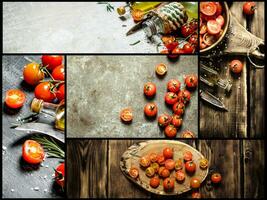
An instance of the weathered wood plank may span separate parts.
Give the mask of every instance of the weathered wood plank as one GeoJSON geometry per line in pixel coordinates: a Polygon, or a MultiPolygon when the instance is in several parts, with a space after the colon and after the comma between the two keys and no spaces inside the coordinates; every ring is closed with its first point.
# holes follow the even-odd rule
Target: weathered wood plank
{"type": "Polygon", "coordinates": [[[106,187],[107,187],[107,140],[90,140],[84,139],[82,140],[68,140],[67,143],[67,193],[69,198],[103,198],[107,197],[106,187]]]}

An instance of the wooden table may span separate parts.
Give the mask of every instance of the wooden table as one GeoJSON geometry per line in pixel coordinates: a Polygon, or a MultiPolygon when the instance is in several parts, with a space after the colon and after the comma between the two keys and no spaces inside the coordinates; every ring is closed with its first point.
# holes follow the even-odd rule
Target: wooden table
{"type": "MultiPolygon", "coordinates": [[[[223,90],[217,92],[216,96],[220,97],[228,109],[228,112],[219,111],[200,101],[200,138],[263,138],[265,131],[265,119],[264,115],[265,105],[265,96],[264,92],[265,86],[265,69],[254,69],[245,57],[236,55],[237,56],[224,56],[213,60],[212,64],[218,69],[222,79],[228,79],[233,83],[231,95],[225,95],[223,90]],[[240,76],[235,76],[230,73],[228,66],[229,62],[234,59],[240,59],[244,64],[244,69],[240,76]]],[[[242,6],[244,2],[235,2],[231,5],[230,9],[239,22],[252,33],[261,38],[264,38],[264,2],[257,2],[257,9],[254,16],[245,18],[242,12],[242,6]]]]}
{"type": "MultiPolygon", "coordinates": [[[[128,198],[144,198],[157,197],[145,191],[128,180],[120,171],[119,162],[124,151],[130,146],[139,140],[99,140],[77,139],[67,140],[67,154],[68,158],[67,165],[67,194],[69,198],[88,197],[117,198],[121,197],[128,198]]],[[[201,192],[204,197],[222,197],[226,198],[237,197],[263,197],[264,193],[264,142],[255,140],[198,140],[185,140],[183,141],[191,145],[201,152],[210,162],[210,170],[217,170],[222,173],[223,181],[220,187],[208,191],[205,182],[201,188],[201,192]]],[[[181,195],[185,197],[190,197],[191,192],[181,195]]]]}

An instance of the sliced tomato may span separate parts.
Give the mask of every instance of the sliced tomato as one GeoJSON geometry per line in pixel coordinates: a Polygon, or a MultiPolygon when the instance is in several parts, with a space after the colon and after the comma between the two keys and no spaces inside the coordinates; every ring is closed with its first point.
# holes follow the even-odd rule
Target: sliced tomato
{"type": "Polygon", "coordinates": [[[203,23],[200,28],[200,32],[198,33],[202,34],[205,34],[207,32],[207,28],[206,24],[203,23]]]}
{"type": "Polygon", "coordinates": [[[215,14],[217,10],[217,6],[212,2],[200,2],[200,12],[204,14],[204,15],[211,16],[215,14]]]}
{"type": "Polygon", "coordinates": [[[6,92],[5,102],[7,106],[14,109],[18,109],[18,108],[22,107],[26,99],[26,97],[25,93],[18,89],[11,89],[6,92]]]}
{"type": "Polygon", "coordinates": [[[42,162],[44,158],[45,154],[43,149],[41,145],[37,142],[33,140],[26,140],[24,144],[23,143],[22,152],[22,156],[24,160],[28,163],[33,164],[38,164],[42,162]]]}
{"type": "Polygon", "coordinates": [[[220,24],[221,28],[223,26],[225,21],[223,16],[221,15],[219,15],[216,19],[216,21],[220,24]]]}
{"type": "Polygon", "coordinates": [[[216,8],[216,12],[215,15],[218,16],[222,14],[222,7],[220,3],[221,2],[214,2],[214,5],[215,3],[217,10],[216,8]]]}
{"type": "Polygon", "coordinates": [[[208,34],[210,33],[206,33],[203,37],[203,41],[207,46],[211,46],[212,44],[216,42],[216,37],[213,35],[208,34]]]}
{"type": "Polygon", "coordinates": [[[221,25],[215,20],[209,20],[207,23],[207,30],[209,34],[215,35],[219,33],[220,33],[221,29],[221,25]]]}
{"type": "Polygon", "coordinates": [[[200,34],[200,41],[199,46],[200,44],[200,49],[204,49],[208,46],[203,42],[203,38],[200,34]]]}

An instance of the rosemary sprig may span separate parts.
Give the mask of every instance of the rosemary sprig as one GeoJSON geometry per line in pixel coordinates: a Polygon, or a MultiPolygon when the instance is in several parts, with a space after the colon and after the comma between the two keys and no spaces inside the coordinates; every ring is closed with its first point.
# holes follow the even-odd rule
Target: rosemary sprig
{"type": "Polygon", "coordinates": [[[141,42],[140,40],[137,41],[129,45],[133,46],[141,42]]]}
{"type": "Polygon", "coordinates": [[[105,4],[106,6],[106,8],[107,12],[111,12],[114,11],[114,6],[113,6],[108,2],[98,2],[98,4],[105,4]]]}
{"type": "Polygon", "coordinates": [[[35,140],[41,144],[46,152],[47,152],[48,157],[51,157],[63,159],[65,158],[65,153],[60,147],[54,140],[53,138],[49,137],[49,140],[47,137],[36,135],[37,136],[33,136],[32,139],[35,140]]]}

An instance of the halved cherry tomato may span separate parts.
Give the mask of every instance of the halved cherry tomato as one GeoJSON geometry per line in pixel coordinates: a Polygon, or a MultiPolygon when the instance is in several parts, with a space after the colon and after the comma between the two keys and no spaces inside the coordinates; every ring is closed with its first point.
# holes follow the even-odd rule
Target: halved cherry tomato
{"type": "Polygon", "coordinates": [[[216,42],[217,38],[216,36],[218,35],[212,35],[208,33],[205,33],[203,37],[203,43],[204,41],[205,45],[210,46],[216,42]]]}
{"type": "Polygon", "coordinates": [[[43,161],[45,154],[44,150],[41,145],[37,142],[33,140],[26,140],[23,145],[22,150],[22,156],[25,161],[30,164],[39,164],[43,161]]]}
{"type": "Polygon", "coordinates": [[[190,182],[190,184],[191,188],[196,189],[200,187],[200,180],[198,179],[199,178],[193,177],[190,182]]]}
{"type": "Polygon", "coordinates": [[[174,138],[175,137],[177,133],[177,129],[172,125],[168,125],[168,127],[167,125],[164,132],[166,136],[170,138],[174,138]]]}
{"type": "Polygon", "coordinates": [[[185,107],[184,103],[179,101],[180,102],[175,103],[173,106],[173,111],[176,115],[181,116],[183,115],[185,111],[185,107]]]}
{"type": "Polygon", "coordinates": [[[170,178],[166,178],[165,180],[164,178],[163,184],[164,190],[167,192],[169,192],[173,190],[174,188],[174,180],[170,178]]]}
{"type": "Polygon", "coordinates": [[[207,23],[207,30],[209,34],[215,35],[219,33],[220,33],[221,29],[221,25],[215,20],[209,20],[207,23]]]}
{"type": "Polygon", "coordinates": [[[163,155],[165,159],[169,159],[173,158],[173,149],[168,147],[167,147],[163,149],[163,155]]]}
{"type": "Polygon", "coordinates": [[[165,168],[169,170],[170,171],[172,171],[175,167],[175,161],[171,159],[167,159],[165,162],[165,168]]]}
{"type": "Polygon", "coordinates": [[[243,69],[243,65],[241,61],[239,60],[232,60],[229,65],[230,69],[233,73],[237,74],[241,73],[243,69]]]}
{"type": "Polygon", "coordinates": [[[153,167],[149,167],[147,168],[146,168],[145,172],[146,176],[150,177],[154,176],[155,172],[154,168],[153,167]]]}
{"type": "Polygon", "coordinates": [[[150,161],[148,157],[146,156],[144,156],[140,158],[139,162],[141,166],[145,168],[149,166],[151,162],[150,161]]]}
{"type": "Polygon", "coordinates": [[[179,80],[175,79],[172,79],[168,81],[167,86],[168,91],[172,92],[177,93],[180,89],[181,84],[179,80]]]}
{"type": "Polygon", "coordinates": [[[254,2],[247,2],[243,4],[243,11],[246,15],[250,15],[254,14],[254,13],[256,9],[256,3],[254,2]]]}
{"type": "Polygon", "coordinates": [[[196,137],[194,133],[188,130],[186,130],[182,132],[181,137],[182,138],[195,138],[196,137]]]}
{"type": "Polygon", "coordinates": [[[23,71],[23,75],[25,82],[29,84],[34,86],[38,84],[41,80],[43,80],[45,76],[43,71],[41,69],[40,64],[34,63],[30,63],[26,65],[25,64],[23,71]]]}
{"type": "Polygon", "coordinates": [[[200,168],[202,169],[206,169],[208,166],[208,160],[206,158],[202,158],[199,163],[200,168]]]}
{"type": "Polygon", "coordinates": [[[214,5],[215,3],[217,10],[216,8],[216,12],[215,15],[218,16],[222,14],[222,6],[220,2],[214,2],[214,5]]]}
{"type": "Polygon", "coordinates": [[[219,15],[216,19],[216,21],[220,24],[221,28],[223,26],[225,21],[223,16],[221,15],[219,15]]]}
{"type": "Polygon", "coordinates": [[[144,108],[144,112],[146,116],[151,117],[155,117],[157,115],[157,111],[158,109],[156,104],[154,103],[147,103],[144,108]]]}
{"type": "Polygon", "coordinates": [[[172,124],[177,128],[181,127],[183,121],[181,117],[181,116],[175,114],[172,118],[172,124]]]}
{"type": "Polygon", "coordinates": [[[191,96],[189,91],[187,90],[181,90],[178,94],[177,96],[178,100],[179,101],[185,104],[187,104],[190,100],[191,96]]]}
{"type": "Polygon", "coordinates": [[[175,169],[176,171],[184,169],[183,168],[184,164],[182,159],[180,157],[177,161],[176,159],[175,165],[175,169]]]}
{"type": "Polygon", "coordinates": [[[156,85],[155,84],[151,82],[147,82],[144,86],[144,93],[147,97],[151,97],[155,95],[156,93],[156,85]]]}
{"type": "Polygon", "coordinates": [[[55,179],[57,184],[63,188],[64,188],[65,184],[65,179],[64,181],[65,177],[65,167],[64,162],[60,164],[59,164],[56,169],[55,172],[55,179]]]}
{"type": "Polygon", "coordinates": [[[57,67],[53,69],[52,73],[52,77],[56,80],[60,80],[63,81],[65,80],[65,76],[64,67],[63,65],[61,65],[57,66],[57,67]]]}
{"type": "Polygon", "coordinates": [[[65,84],[61,84],[56,92],[56,96],[59,101],[63,101],[61,100],[65,99],[65,84]]]}
{"type": "Polygon", "coordinates": [[[159,164],[155,162],[153,163],[151,163],[150,167],[152,167],[155,171],[155,173],[157,173],[159,169],[159,164]]]}
{"type": "Polygon", "coordinates": [[[200,2],[200,12],[204,14],[204,15],[211,16],[215,14],[217,10],[217,9],[216,5],[212,2],[200,2]]]}
{"type": "Polygon", "coordinates": [[[183,155],[184,157],[185,162],[190,161],[192,161],[193,154],[189,151],[185,151],[183,155]]]}
{"type": "Polygon", "coordinates": [[[178,97],[176,93],[172,92],[167,92],[165,95],[165,102],[170,105],[171,105],[175,104],[178,100],[178,97]]]}
{"type": "Polygon", "coordinates": [[[157,154],[155,153],[150,153],[149,158],[149,160],[153,163],[157,161],[157,154]]]}
{"type": "Polygon", "coordinates": [[[43,66],[47,67],[47,69],[52,70],[57,67],[57,66],[62,65],[63,57],[64,56],[54,55],[43,55],[41,59],[42,59],[42,62],[43,66]]]}
{"type": "Polygon", "coordinates": [[[158,119],[158,123],[160,127],[164,127],[170,124],[170,123],[172,119],[173,118],[169,115],[167,114],[163,114],[159,116],[158,119]]]}
{"type": "Polygon", "coordinates": [[[198,35],[197,34],[193,34],[189,39],[188,42],[193,45],[198,45],[198,35]]]}
{"type": "Polygon", "coordinates": [[[199,33],[201,34],[205,34],[207,32],[207,28],[206,24],[202,24],[202,26],[200,28],[200,32],[199,33]]]}
{"type": "Polygon", "coordinates": [[[198,79],[197,75],[187,75],[185,79],[185,83],[188,88],[193,88],[197,87],[198,83],[198,79]]]}
{"type": "Polygon", "coordinates": [[[26,97],[25,93],[18,89],[11,89],[7,91],[6,90],[5,102],[8,107],[15,109],[21,108],[25,102],[26,98],[26,97]]]}
{"type": "Polygon", "coordinates": [[[178,182],[183,182],[185,179],[185,174],[182,170],[178,170],[175,174],[175,177],[178,182]]]}
{"type": "Polygon", "coordinates": [[[154,177],[150,179],[150,186],[153,188],[157,188],[158,187],[160,183],[160,179],[158,177],[154,177]]]}
{"type": "Polygon", "coordinates": [[[157,65],[156,66],[155,70],[158,75],[162,76],[166,74],[167,72],[167,66],[165,64],[161,63],[157,65]]]}
{"type": "Polygon", "coordinates": [[[132,178],[137,179],[139,175],[139,171],[137,167],[131,167],[129,170],[128,174],[132,177],[132,178]]]}
{"type": "Polygon", "coordinates": [[[222,178],[221,174],[216,172],[217,173],[213,173],[211,177],[211,179],[212,183],[217,184],[221,182],[222,178]]]}
{"type": "Polygon", "coordinates": [[[196,164],[192,161],[187,161],[185,164],[185,168],[188,173],[193,174],[196,170],[196,164]]]}
{"type": "Polygon", "coordinates": [[[54,85],[52,83],[48,82],[43,82],[39,84],[38,84],[35,89],[34,92],[35,96],[37,99],[41,99],[45,101],[46,102],[51,102],[55,99],[56,95],[56,89],[55,87],[52,92],[52,89],[54,85]]]}
{"type": "Polygon", "coordinates": [[[120,112],[120,116],[121,120],[125,122],[129,122],[132,121],[133,117],[132,109],[130,108],[126,108],[124,109],[120,112]]]}

